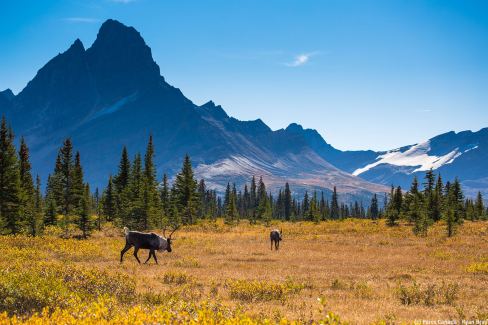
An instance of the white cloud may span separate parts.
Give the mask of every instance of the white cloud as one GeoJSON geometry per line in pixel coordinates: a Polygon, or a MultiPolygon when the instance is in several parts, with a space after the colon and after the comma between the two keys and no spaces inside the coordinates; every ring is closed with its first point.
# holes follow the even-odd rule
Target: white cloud
{"type": "Polygon", "coordinates": [[[83,17],[67,17],[69,18],[64,18],[64,21],[75,23],[96,23],[100,22],[100,19],[95,18],[83,17]]]}
{"type": "Polygon", "coordinates": [[[286,66],[291,67],[297,67],[302,66],[308,63],[309,62],[311,57],[319,53],[317,52],[313,52],[309,53],[303,53],[296,56],[295,57],[293,61],[288,63],[285,63],[286,66]]]}

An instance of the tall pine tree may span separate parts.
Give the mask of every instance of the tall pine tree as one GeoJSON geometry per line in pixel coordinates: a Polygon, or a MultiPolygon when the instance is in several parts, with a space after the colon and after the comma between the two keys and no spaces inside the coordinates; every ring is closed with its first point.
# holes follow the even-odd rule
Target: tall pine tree
{"type": "Polygon", "coordinates": [[[7,233],[15,234],[20,231],[21,221],[19,217],[20,189],[20,184],[19,165],[16,150],[13,143],[14,136],[12,131],[7,125],[5,117],[2,117],[0,128],[0,223],[7,233]]]}

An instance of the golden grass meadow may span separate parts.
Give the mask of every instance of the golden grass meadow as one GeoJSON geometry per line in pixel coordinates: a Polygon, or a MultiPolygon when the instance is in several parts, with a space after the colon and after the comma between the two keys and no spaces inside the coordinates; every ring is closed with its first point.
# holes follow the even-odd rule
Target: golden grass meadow
{"type": "MultiPolygon", "coordinates": [[[[430,229],[427,237],[415,237],[409,225],[389,227],[382,221],[348,219],[341,221],[328,221],[317,224],[304,222],[275,224],[270,227],[242,222],[236,226],[227,226],[220,220],[182,228],[175,235],[172,253],[158,253],[159,266],[152,259],[147,265],[138,265],[130,250],[126,255],[123,264],[119,263],[120,251],[125,244],[122,229],[106,226],[87,240],[62,239],[53,235],[42,237],[0,236],[0,324],[7,324],[151,324],[155,323],[212,324],[290,324],[294,323],[341,324],[412,324],[420,320],[488,320],[488,222],[464,222],[455,237],[447,238],[442,224],[436,224],[430,229]],[[269,230],[273,227],[283,227],[284,238],[279,251],[270,251],[269,230]]],[[[139,256],[143,262],[149,252],[141,250],[139,256]]]]}

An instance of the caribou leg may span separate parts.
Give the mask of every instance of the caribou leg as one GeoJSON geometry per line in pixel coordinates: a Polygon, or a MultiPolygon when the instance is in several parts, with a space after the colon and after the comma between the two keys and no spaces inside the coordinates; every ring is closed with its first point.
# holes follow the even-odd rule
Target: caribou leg
{"type": "Polygon", "coordinates": [[[154,250],[150,250],[148,257],[144,263],[145,264],[149,261],[152,255],[153,251],[154,250]]]}
{"type": "Polygon", "coordinates": [[[131,245],[127,243],[126,244],[126,245],[122,250],[121,252],[120,263],[122,263],[124,254],[131,248],[131,245]]]}
{"type": "Polygon", "coordinates": [[[140,265],[141,263],[137,255],[139,248],[140,247],[135,247],[134,252],[133,254],[136,259],[137,260],[140,265]]]}

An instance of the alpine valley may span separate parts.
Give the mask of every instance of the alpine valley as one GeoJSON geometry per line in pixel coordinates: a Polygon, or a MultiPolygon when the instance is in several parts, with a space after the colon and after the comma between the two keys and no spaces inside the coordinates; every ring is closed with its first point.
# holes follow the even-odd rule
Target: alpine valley
{"type": "Polygon", "coordinates": [[[344,198],[355,197],[368,197],[373,193],[388,192],[391,184],[408,188],[414,174],[421,177],[426,170],[432,168],[446,179],[459,177],[469,196],[479,190],[488,195],[488,127],[478,131],[449,132],[420,143],[384,152],[366,151],[341,151],[328,144],[317,131],[294,124],[279,130],[272,130],[261,120],[241,121],[227,115],[223,108],[211,101],[199,106],[184,96],[180,90],[168,84],[161,75],[159,66],[153,60],[151,50],[137,31],[114,20],[108,20],[102,24],[93,46],[86,48],[78,39],[64,52],[51,59],[17,96],[10,89],[0,92],[0,112],[10,121],[18,139],[20,135],[24,136],[31,150],[33,169],[45,180],[54,167],[55,158],[64,138],[71,137],[76,150],[81,152],[86,180],[94,186],[105,187],[109,173],[115,173],[122,149],[125,144],[131,154],[145,149],[149,134],[153,134],[159,178],[164,172],[172,176],[177,172],[186,153],[191,156],[197,178],[204,178],[208,186],[222,192],[229,181],[240,186],[254,176],[262,176],[269,189],[276,190],[288,182],[295,193],[307,190],[331,190],[335,185],[344,198]]]}

